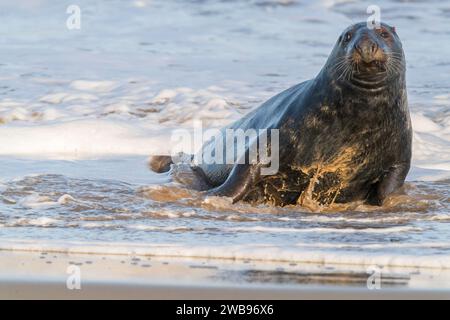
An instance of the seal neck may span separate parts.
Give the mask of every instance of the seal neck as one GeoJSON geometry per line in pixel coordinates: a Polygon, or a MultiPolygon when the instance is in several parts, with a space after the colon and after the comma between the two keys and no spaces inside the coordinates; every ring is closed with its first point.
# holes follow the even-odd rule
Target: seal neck
{"type": "Polygon", "coordinates": [[[405,77],[404,72],[394,75],[390,75],[386,72],[381,72],[370,74],[356,73],[346,78],[337,76],[335,74],[331,74],[325,67],[319,75],[318,78],[327,79],[328,84],[333,88],[341,90],[345,89],[349,89],[360,94],[369,95],[385,94],[386,92],[399,90],[398,89],[403,86],[405,77]]]}

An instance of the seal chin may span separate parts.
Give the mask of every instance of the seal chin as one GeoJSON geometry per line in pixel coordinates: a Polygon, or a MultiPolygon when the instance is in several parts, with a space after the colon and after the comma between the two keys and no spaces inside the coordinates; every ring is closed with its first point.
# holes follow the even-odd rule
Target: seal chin
{"type": "Polygon", "coordinates": [[[388,73],[381,71],[377,72],[363,72],[355,73],[349,80],[349,84],[353,86],[355,89],[371,91],[372,92],[377,92],[386,88],[388,73]]]}
{"type": "Polygon", "coordinates": [[[387,70],[385,61],[373,60],[375,61],[367,62],[363,62],[355,63],[354,66],[354,75],[359,77],[366,78],[369,80],[372,78],[379,79],[379,77],[385,75],[387,70]]]}

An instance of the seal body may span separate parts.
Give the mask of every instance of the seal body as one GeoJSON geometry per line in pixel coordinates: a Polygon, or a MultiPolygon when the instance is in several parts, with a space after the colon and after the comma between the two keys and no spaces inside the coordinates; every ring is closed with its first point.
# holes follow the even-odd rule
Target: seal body
{"type": "Polygon", "coordinates": [[[401,42],[393,28],[383,23],[379,29],[369,29],[365,22],[348,27],[339,38],[327,62],[316,78],[299,84],[273,97],[258,108],[227,128],[254,129],[279,129],[279,171],[270,175],[261,175],[261,163],[191,165],[203,187],[209,194],[228,196],[236,201],[267,202],[276,205],[301,204],[306,205],[311,202],[323,205],[361,200],[374,205],[381,205],[387,196],[402,186],[410,167],[412,138],[412,131],[407,102],[405,79],[405,62],[401,42]]]}

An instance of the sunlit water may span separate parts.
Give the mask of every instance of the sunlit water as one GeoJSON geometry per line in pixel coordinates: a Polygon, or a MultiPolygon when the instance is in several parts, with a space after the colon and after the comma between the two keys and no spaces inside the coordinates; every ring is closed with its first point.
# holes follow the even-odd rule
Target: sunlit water
{"type": "Polygon", "coordinates": [[[125,253],[280,261],[437,268],[450,269],[450,47],[450,2],[442,1],[379,1],[384,21],[396,26],[404,45],[408,64],[408,90],[414,128],[414,148],[413,167],[404,190],[389,199],[383,208],[375,208],[356,203],[315,212],[299,207],[280,208],[234,204],[223,198],[210,198],[169,183],[165,177],[150,173],[145,166],[146,155],[169,151],[170,131],[175,128],[191,128],[191,120],[198,117],[208,126],[222,126],[238,118],[275,93],[315,75],[324,63],[341,30],[351,23],[366,19],[367,3],[356,1],[256,1],[111,1],[98,4],[79,0],[83,15],[82,30],[70,31],[65,28],[65,6],[54,1],[21,2],[15,7],[1,1],[4,24],[0,68],[0,248],[19,250],[47,248],[63,251],[125,253]]]}

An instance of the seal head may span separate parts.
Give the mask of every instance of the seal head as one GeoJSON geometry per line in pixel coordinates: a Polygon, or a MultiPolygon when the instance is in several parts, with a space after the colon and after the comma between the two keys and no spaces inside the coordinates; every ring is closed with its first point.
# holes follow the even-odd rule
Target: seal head
{"type": "Polygon", "coordinates": [[[401,42],[396,32],[395,28],[383,23],[379,28],[369,29],[366,23],[359,23],[347,28],[340,36],[323,70],[329,72],[329,76],[335,79],[341,84],[352,86],[357,90],[375,91],[383,88],[393,81],[397,81],[405,75],[405,60],[401,42]]]}

